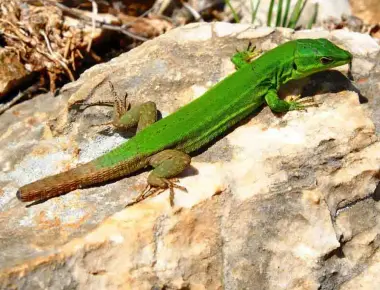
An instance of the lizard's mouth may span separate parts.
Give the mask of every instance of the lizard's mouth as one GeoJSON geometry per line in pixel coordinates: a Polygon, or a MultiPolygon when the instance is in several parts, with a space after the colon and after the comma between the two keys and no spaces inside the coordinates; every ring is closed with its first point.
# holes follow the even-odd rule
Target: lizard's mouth
{"type": "Polygon", "coordinates": [[[349,52],[345,50],[342,50],[341,56],[335,57],[335,63],[334,67],[344,65],[348,63],[352,63],[353,55],[349,52]]]}

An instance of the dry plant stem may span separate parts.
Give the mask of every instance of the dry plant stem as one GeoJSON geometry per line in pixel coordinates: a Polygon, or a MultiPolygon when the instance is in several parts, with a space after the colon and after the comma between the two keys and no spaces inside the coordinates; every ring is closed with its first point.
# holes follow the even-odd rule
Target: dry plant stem
{"type": "MultiPolygon", "coordinates": [[[[66,43],[63,57],[65,58],[63,59],[68,59],[68,57],[70,53],[71,49],[72,37],[70,37],[66,43]]],[[[73,60],[74,59],[71,59],[71,63],[73,60]]]]}
{"type": "MultiPolygon", "coordinates": [[[[18,6],[13,8],[13,0],[9,4],[1,3],[1,8],[3,13],[0,20],[0,29],[7,45],[13,48],[16,52],[21,62],[29,65],[34,72],[47,72],[51,85],[53,80],[57,80],[58,76],[64,74],[72,81],[76,80],[71,66],[75,67],[78,54],[76,53],[72,54],[72,50],[76,51],[77,42],[83,41],[80,36],[76,38],[76,29],[67,28],[71,33],[64,33],[65,29],[61,27],[51,26],[43,21],[45,16],[49,19],[50,15],[46,15],[45,9],[32,7],[30,11],[31,16],[36,15],[42,16],[40,25],[35,25],[29,19],[22,16],[18,6]]],[[[62,22],[62,13],[59,8],[51,7],[53,15],[57,15],[57,20],[53,17],[53,21],[62,22]]],[[[55,84],[50,87],[54,90],[55,84]]]]}
{"type": "Polygon", "coordinates": [[[92,4],[92,17],[91,22],[92,26],[91,33],[90,41],[89,42],[86,51],[89,52],[90,52],[92,44],[93,39],[95,35],[96,23],[96,17],[98,14],[98,6],[95,0],[90,0],[92,4]]]}
{"type": "Polygon", "coordinates": [[[53,51],[48,38],[45,32],[41,31],[40,32],[44,38],[49,51],[52,58],[54,59],[65,69],[69,76],[71,81],[74,81],[75,79],[71,71],[65,62],[66,58],[65,60],[59,53],[53,52],[53,51]]]}
{"type": "MultiPolygon", "coordinates": [[[[96,27],[120,32],[134,39],[139,40],[144,42],[148,40],[147,38],[140,36],[128,31],[128,30],[123,27],[113,25],[104,23],[95,19],[96,25],[96,27]]],[[[83,20],[88,23],[92,22],[93,18],[91,18],[78,12],[71,9],[60,3],[52,1],[43,1],[51,4],[54,5],[63,11],[68,13],[73,16],[83,20]]]]}
{"type": "Polygon", "coordinates": [[[144,42],[150,39],[140,36],[136,35],[130,32],[122,27],[103,23],[102,22],[98,22],[98,27],[101,28],[114,31],[117,31],[126,35],[134,39],[144,42]]]}
{"type": "Polygon", "coordinates": [[[76,71],[75,58],[75,52],[73,51],[71,51],[71,56],[70,60],[72,64],[72,67],[73,71],[76,71]]]}
{"type": "Polygon", "coordinates": [[[18,60],[21,61],[21,56],[20,51],[15,48],[16,47],[7,46],[3,48],[6,50],[12,51],[17,54],[18,60]]]}
{"type": "Polygon", "coordinates": [[[214,7],[215,6],[220,4],[225,3],[225,0],[218,0],[216,1],[212,1],[212,3],[210,3],[210,4],[203,7],[199,10],[197,11],[200,13],[206,10],[214,7]]]}
{"type": "Polygon", "coordinates": [[[148,15],[153,9],[153,7],[152,7],[146,11],[134,20],[129,22],[122,25],[122,27],[126,29],[126,28],[130,27],[130,26],[138,21],[138,19],[142,18],[148,15]]]}
{"type": "Polygon", "coordinates": [[[0,105],[0,115],[2,114],[25,96],[25,93],[23,93],[19,92],[17,96],[15,97],[9,102],[5,104],[0,105]]]}
{"type": "Polygon", "coordinates": [[[43,36],[50,54],[43,52],[37,48],[37,51],[46,56],[50,59],[55,62],[58,62],[64,69],[67,73],[70,79],[70,81],[75,81],[75,77],[73,75],[71,71],[63,60],[61,59],[62,57],[59,53],[55,53],[52,49],[48,38],[45,32],[41,31],[40,32],[42,36],[43,36]]]}
{"type": "Polygon", "coordinates": [[[173,1],[171,0],[156,0],[152,7],[153,9],[157,15],[162,15],[163,13],[170,4],[173,1]]]}
{"type": "Polygon", "coordinates": [[[102,62],[102,58],[96,54],[92,49],[89,53],[89,54],[95,61],[99,63],[100,62],[102,62]]]}
{"type": "Polygon", "coordinates": [[[6,32],[0,32],[5,36],[15,40],[20,40],[18,37],[13,35],[6,32]]]}
{"type": "Polygon", "coordinates": [[[49,84],[50,90],[54,92],[56,90],[56,86],[55,83],[56,77],[54,73],[48,70],[47,72],[49,77],[49,84]]]}
{"type": "Polygon", "coordinates": [[[19,39],[26,43],[31,43],[32,41],[32,40],[22,33],[18,27],[17,27],[12,23],[6,20],[0,19],[0,22],[6,23],[12,27],[12,30],[16,35],[19,39]]]}
{"type": "Polygon", "coordinates": [[[37,92],[40,88],[40,83],[35,83],[37,84],[34,84],[28,88],[23,92],[19,92],[12,100],[7,103],[3,104],[0,104],[0,115],[2,114],[9,109],[19,101],[29,94],[31,94],[37,92]]]}
{"type": "Polygon", "coordinates": [[[84,59],[84,57],[81,52],[80,50],[76,49],[76,53],[78,54],[81,59],[84,59]]]}
{"type": "Polygon", "coordinates": [[[182,2],[183,7],[185,7],[191,14],[194,18],[195,22],[196,21],[204,22],[204,21],[199,13],[195,9],[185,2],[182,2]]]}

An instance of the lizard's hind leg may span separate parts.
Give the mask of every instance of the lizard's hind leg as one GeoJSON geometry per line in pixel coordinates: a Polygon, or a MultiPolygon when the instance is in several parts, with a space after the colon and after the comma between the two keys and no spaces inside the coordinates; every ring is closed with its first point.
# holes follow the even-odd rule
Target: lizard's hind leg
{"type": "Polygon", "coordinates": [[[170,201],[170,205],[173,206],[174,204],[174,187],[184,191],[187,191],[185,187],[180,186],[173,181],[173,178],[185,170],[189,165],[191,161],[191,157],[187,154],[178,150],[169,149],[160,152],[156,154],[151,157],[149,163],[154,169],[149,175],[147,180],[148,184],[141,194],[130,203],[127,205],[130,205],[140,201],[152,195],[159,194],[169,187],[170,193],[169,197],[170,201]]]}

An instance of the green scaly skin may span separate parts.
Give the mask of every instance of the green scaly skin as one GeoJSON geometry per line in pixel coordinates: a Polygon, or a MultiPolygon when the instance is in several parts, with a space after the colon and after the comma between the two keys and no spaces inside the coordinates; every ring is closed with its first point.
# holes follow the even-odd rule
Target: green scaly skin
{"type": "Polygon", "coordinates": [[[347,51],[342,49],[325,39],[300,39],[285,43],[265,53],[251,62],[254,52],[249,50],[237,53],[231,58],[238,70],[221,81],[201,96],[172,114],[154,123],[156,115],[154,103],[127,111],[120,110],[113,123],[117,126],[125,128],[138,125],[139,131],[133,138],[97,159],[66,172],[51,176],[21,187],[17,193],[17,197],[22,201],[32,201],[50,198],[80,188],[122,177],[150,165],[154,168],[148,178],[148,184],[154,188],[171,188],[171,203],[173,187],[179,187],[169,180],[183,171],[190,163],[190,158],[187,154],[196,150],[209,143],[232,126],[250,114],[265,103],[275,112],[284,112],[303,109],[305,104],[302,100],[294,101],[285,101],[278,98],[277,91],[281,85],[291,80],[299,79],[318,72],[349,63],[352,59],[352,55],[347,51]],[[149,116],[142,121],[142,116],[149,116]]]}

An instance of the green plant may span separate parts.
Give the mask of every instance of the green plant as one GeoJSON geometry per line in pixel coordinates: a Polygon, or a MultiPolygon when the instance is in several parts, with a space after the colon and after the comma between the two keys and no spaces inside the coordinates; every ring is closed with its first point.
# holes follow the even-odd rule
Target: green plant
{"type": "Polygon", "coordinates": [[[231,4],[229,0],[225,0],[226,5],[229,7],[233,15],[235,22],[238,23],[240,22],[240,19],[236,11],[231,4]]]}
{"type": "MultiPolygon", "coordinates": [[[[295,5],[289,16],[291,0],[286,0],[284,14],[283,9],[284,0],[278,0],[276,21],[275,26],[278,27],[285,27],[295,29],[301,15],[308,1],[309,0],[297,0],[295,5]]],[[[250,8],[252,12],[251,23],[255,21],[260,4],[261,0],[256,1],[258,2],[254,6],[254,0],[250,0],[250,8]]],[[[270,0],[269,7],[267,17],[267,26],[271,26],[274,7],[274,0],[270,0]]],[[[310,30],[312,26],[316,21],[319,6],[317,2],[314,7],[314,11],[313,15],[309,21],[307,27],[310,30]]],[[[231,4],[229,0],[225,0],[226,4],[232,12],[235,22],[239,23],[240,21],[238,14],[231,4]]]]}

